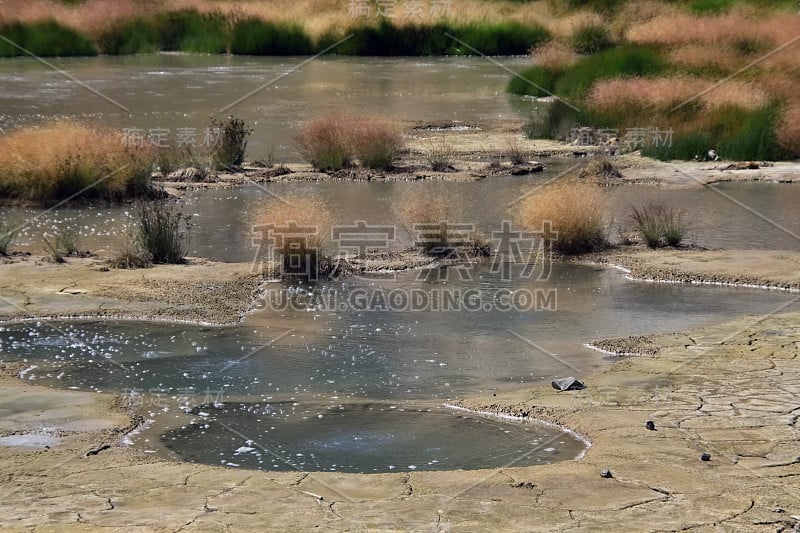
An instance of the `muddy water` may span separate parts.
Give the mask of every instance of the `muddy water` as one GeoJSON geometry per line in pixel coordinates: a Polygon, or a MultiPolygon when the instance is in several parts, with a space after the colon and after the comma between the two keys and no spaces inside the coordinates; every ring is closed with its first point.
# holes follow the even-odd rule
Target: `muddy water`
{"type": "MultiPolygon", "coordinates": [[[[263,213],[262,206],[267,199],[291,191],[326,197],[332,206],[337,223],[350,226],[360,219],[372,224],[396,224],[398,219],[395,209],[407,196],[408,191],[426,189],[433,194],[445,194],[461,207],[460,222],[474,224],[476,229],[488,235],[510,216],[508,205],[532,186],[548,179],[571,162],[550,161],[545,172],[532,178],[500,177],[473,183],[358,183],[269,184],[232,190],[195,192],[188,193],[182,201],[186,212],[194,215],[195,228],[190,248],[190,255],[214,258],[226,261],[251,261],[256,255],[252,227],[263,213]]],[[[800,219],[796,214],[800,199],[800,185],[743,183],[718,185],[700,190],[675,190],[646,187],[616,187],[608,190],[614,208],[614,225],[610,237],[616,239],[631,206],[657,200],[685,209],[690,223],[688,242],[707,247],[800,250],[800,241],[790,234],[800,234],[800,219]],[[745,204],[751,211],[738,205],[731,198],[745,204]]],[[[0,207],[0,211],[13,224],[23,226],[14,247],[43,253],[42,235],[58,228],[70,228],[78,235],[81,247],[97,252],[114,252],[133,223],[134,210],[130,206],[63,209],[51,212],[34,209],[0,207]]],[[[411,235],[399,226],[392,246],[399,248],[410,243],[411,235]]]]}
{"type": "MultiPolygon", "coordinates": [[[[248,152],[252,159],[273,151],[279,159],[293,160],[296,156],[291,141],[292,132],[298,122],[320,112],[336,109],[376,112],[402,120],[427,122],[459,120],[465,123],[516,116],[515,107],[528,107],[517,98],[504,94],[509,74],[491,62],[478,58],[362,58],[324,57],[297,68],[305,58],[227,57],[181,54],[160,54],[124,57],[53,59],[52,64],[104,95],[107,99],[32,59],[0,60],[0,128],[34,122],[46,117],[94,119],[108,126],[121,128],[168,129],[172,143],[177,143],[178,128],[195,128],[194,136],[200,145],[211,114],[236,114],[255,125],[248,152]],[[238,100],[257,89],[253,96],[238,100]]],[[[529,63],[528,58],[502,58],[501,63],[512,68],[521,68],[529,63]]]]}
{"type": "MultiPolygon", "coordinates": [[[[603,356],[581,345],[594,338],[684,329],[740,316],[767,313],[792,300],[793,295],[754,290],[633,283],[617,271],[572,265],[555,266],[548,280],[505,279],[485,265],[476,266],[465,280],[460,277],[419,278],[417,273],[405,273],[392,280],[351,280],[317,286],[320,293],[341,295],[402,288],[406,291],[474,291],[487,303],[502,289],[510,293],[553,289],[558,301],[554,309],[510,309],[499,306],[445,311],[387,308],[368,300],[361,308],[344,310],[318,302],[305,308],[298,287],[271,283],[270,292],[288,297],[298,305],[264,307],[237,327],[217,328],[119,322],[22,323],[4,325],[0,335],[0,359],[27,363],[26,380],[55,387],[120,392],[152,421],[150,429],[133,440],[135,445],[154,452],[212,464],[271,469],[316,469],[372,472],[412,466],[419,469],[499,467],[515,455],[523,465],[572,458],[583,448],[581,441],[552,428],[502,422],[443,409],[446,402],[474,393],[514,389],[558,377],[585,375],[608,363],[603,356]],[[485,443],[491,442],[492,453],[483,453],[485,443]]],[[[647,390],[640,394],[666,394],[670,391],[647,390]]]]}
{"type": "MultiPolygon", "coordinates": [[[[504,278],[485,263],[464,273],[433,271],[434,277],[405,273],[391,279],[354,279],[315,287],[324,294],[348,295],[374,290],[473,291],[491,306],[459,311],[398,310],[369,305],[359,307],[264,308],[236,328],[211,328],[158,324],[81,322],[5,324],[0,332],[0,359],[28,362],[25,379],[58,387],[121,392],[152,421],[151,429],[135,439],[135,446],[195,461],[253,468],[362,471],[495,467],[516,459],[520,465],[574,458],[584,445],[574,437],[554,429],[465,415],[442,407],[446,401],[473,393],[513,388],[568,375],[583,375],[605,364],[602,356],[581,346],[593,338],[683,329],[747,314],[769,313],[790,299],[787,295],[750,290],[631,283],[618,272],[575,265],[555,265],[548,279],[504,278]],[[515,295],[539,289],[556,291],[555,309],[499,309],[492,298],[500,291],[515,295]]],[[[57,64],[130,109],[129,114],[32,60],[0,61],[2,127],[54,116],[89,117],[117,127],[204,128],[208,115],[296,64],[291,59],[160,56],[58,60],[57,64]]],[[[508,75],[480,59],[371,59],[331,58],[317,61],[268,86],[235,110],[260,125],[251,145],[251,157],[275,147],[276,154],[293,157],[286,140],[294,124],[311,113],[333,107],[374,109],[411,121],[459,120],[465,123],[514,115],[520,103],[502,93],[508,75]]],[[[391,183],[278,184],[188,195],[181,201],[196,223],[190,253],[231,261],[248,261],[254,257],[251,228],[266,197],[292,190],[329,198],[339,223],[394,224],[393,208],[415,186],[446,195],[461,206],[461,220],[488,234],[508,215],[506,206],[531,186],[557,173],[564,162],[551,161],[544,175],[522,178],[496,178],[469,184],[391,183]]],[[[657,198],[688,210],[692,224],[692,243],[733,248],[800,249],[800,244],[785,231],[800,233],[795,207],[800,201],[800,188],[782,185],[728,184],[698,191],[658,190],[645,187],[615,188],[608,191],[621,214],[629,205],[657,198]],[[767,221],[724,197],[733,197],[771,220],[767,221]]],[[[40,210],[3,208],[3,214],[25,227],[16,246],[41,252],[41,233],[68,226],[81,236],[84,249],[113,251],[131,224],[131,207],[40,210]]],[[[270,293],[301,300],[296,288],[274,283],[270,293]]],[[[401,229],[393,246],[401,247],[411,240],[401,229]]]]}

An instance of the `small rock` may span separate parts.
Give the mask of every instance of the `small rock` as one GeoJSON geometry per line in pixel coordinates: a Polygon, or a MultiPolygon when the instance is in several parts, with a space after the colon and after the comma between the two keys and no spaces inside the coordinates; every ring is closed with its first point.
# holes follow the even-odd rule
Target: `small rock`
{"type": "Polygon", "coordinates": [[[700,458],[701,458],[702,461],[710,461],[711,459],[711,454],[707,453],[703,453],[700,458]]]}
{"type": "Polygon", "coordinates": [[[554,379],[551,383],[554,388],[560,391],[579,390],[585,389],[586,387],[584,384],[573,377],[554,379]]]}
{"type": "Polygon", "coordinates": [[[646,423],[646,429],[650,430],[651,431],[655,431],[655,425],[653,421],[652,420],[648,420],[646,423]]]}
{"type": "Polygon", "coordinates": [[[610,470],[606,469],[603,469],[600,474],[602,478],[604,478],[608,479],[613,478],[613,476],[610,470]]]}

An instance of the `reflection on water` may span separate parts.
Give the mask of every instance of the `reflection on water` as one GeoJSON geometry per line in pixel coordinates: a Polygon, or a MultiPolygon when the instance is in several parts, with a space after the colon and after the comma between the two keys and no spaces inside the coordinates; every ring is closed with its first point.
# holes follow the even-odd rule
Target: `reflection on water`
{"type": "MultiPolygon", "coordinates": [[[[459,222],[471,223],[487,236],[500,228],[501,221],[510,217],[508,204],[534,186],[552,178],[572,161],[547,161],[547,172],[531,177],[499,177],[472,183],[443,183],[373,182],[274,183],[231,190],[190,192],[182,200],[186,212],[195,215],[189,255],[214,258],[226,261],[251,261],[258,250],[253,243],[253,222],[263,214],[263,204],[274,194],[281,195],[287,192],[323,196],[331,204],[337,224],[353,226],[359,219],[371,224],[398,224],[396,208],[408,195],[408,190],[425,188],[433,194],[444,194],[462,208],[459,222]]],[[[688,190],[651,188],[646,186],[609,188],[615,228],[626,224],[630,207],[653,201],[660,201],[686,210],[690,228],[688,242],[708,247],[800,250],[800,243],[791,233],[800,234],[800,217],[796,217],[796,206],[800,204],[800,185],[742,183],[715,185],[725,196],[709,188],[688,190]],[[731,201],[726,196],[736,199],[770,220],[765,220],[731,201]]],[[[81,246],[96,252],[114,253],[133,224],[134,211],[130,206],[57,209],[51,213],[36,209],[0,207],[11,223],[25,225],[13,248],[43,252],[42,234],[58,228],[70,228],[78,235],[81,246]]],[[[392,247],[401,248],[411,243],[411,235],[400,227],[392,247]]],[[[611,232],[611,239],[617,238],[616,229],[611,232]]]]}
{"type": "MultiPolygon", "coordinates": [[[[273,150],[279,160],[297,160],[296,150],[291,143],[291,135],[299,122],[321,112],[338,109],[380,113],[399,120],[426,122],[459,120],[467,123],[518,117],[515,106],[527,111],[531,105],[505,93],[509,73],[481,58],[374,58],[322,57],[294,70],[306,58],[276,57],[258,57],[175,54],[157,54],[137,56],[53,59],[53,63],[130,110],[126,112],[32,59],[1,60],[0,68],[0,128],[36,121],[46,117],[90,118],[112,127],[166,128],[174,143],[178,128],[193,128],[199,146],[203,141],[203,129],[209,125],[209,117],[277,76],[290,73],[225,112],[245,118],[256,126],[248,148],[251,158],[262,156],[273,150]]],[[[500,58],[507,67],[520,69],[529,64],[529,58],[500,58]]]]}
{"type": "Polygon", "coordinates": [[[584,444],[572,435],[534,422],[519,421],[509,422],[437,408],[419,408],[380,404],[344,404],[325,406],[309,406],[296,403],[235,403],[216,407],[207,405],[194,410],[195,419],[189,425],[165,433],[160,440],[164,446],[187,461],[266,470],[297,470],[359,472],[363,473],[401,471],[496,468],[513,462],[516,467],[573,459],[583,451],[584,444]]]}
{"type": "MultiPolygon", "coordinates": [[[[582,346],[583,342],[604,337],[686,329],[746,314],[765,314],[792,300],[794,295],[759,290],[630,282],[615,270],[573,265],[555,265],[550,280],[503,279],[482,263],[465,279],[418,279],[415,272],[404,273],[393,280],[352,279],[316,287],[348,296],[352,291],[400,288],[429,291],[471,289],[488,302],[497,291],[552,289],[558,294],[555,310],[504,310],[479,306],[476,311],[436,312],[422,310],[402,312],[372,306],[356,311],[316,306],[312,309],[262,309],[239,326],[222,328],[128,322],[32,322],[5,324],[0,329],[0,359],[27,363],[25,380],[65,388],[121,392],[161,430],[176,429],[164,443],[175,452],[190,454],[193,460],[216,464],[221,461],[263,468],[280,468],[292,466],[252,451],[233,454],[247,440],[272,439],[281,454],[309,454],[305,467],[381,472],[398,462],[433,468],[434,459],[456,468],[470,463],[471,458],[480,456],[489,434],[473,439],[456,438],[470,426],[459,419],[451,433],[431,434],[427,428],[442,424],[442,413],[416,424],[417,413],[395,420],[393,415],[371,411],[340,410],[339,406],[387,401],[435,406],[471,394],[522,387],[560,377],[587,374],[605,364],[603,356],[582,346]],[[346,448],[343,460],[326,454],[326,442],[383,438],[392,426],[399,428],[392,435],[403,452],[386,448],[386,455],[357,457],[358,447],[346,448]],[[271,405],[295,415],[276,423],[270,417],[255,417],[249,407],[271,405]],[[172,428],[192,408],[202,404],[207,417],[194,410],[196,423],[172,428]],[[422,453],[437,441],[449,451],[440,454],[422,453]],[[224,405],[211,414],[207,405],[224,405]]],[[[530,455],[530,461],[548,461],[575,450],[557,447],[530,455]]],[[[511,440],[496,449],[516,453],[529,437],[517,432],[524,441],[511,440]]],[[[506,435],[494,426],[483,426],[498,438],[506,435]]],[[[298,291],[275,283],[272,291],[298,291]]]]}
{"type": "MultiPolygon", "coordinates": [[[[431,408],[456,397],[492,390],[505,390],[569,375],[583,375],[603,365],[602,356],[581,346],[590,339],[685,329],[748,314],[770,313],[791,299],[790,295],[745,289],[633,283],[614,270],[558,264],[547,281],[502,278],[483,263],[465,276],[419,279],[411,272],[386,280],[349,279],[315,288],[346,296],[360,290],[476,290],[487,303],[500,291],[556,290],[555,310],[502,310],[493,305],[462,312],[400,311],[371,307],[345,310],[317,305],[308,309],[263,309],[239,326],[224,328],[126,322],[17,323],[0,326],[0,359],[28,363],[25,379],[65,388],[123,392],[167,433],[162,445],[192,461],[269,469],[370,471],[498,466],[530,450],[525,465],[574,457],[581,444],[565,434],[523,424],[510,424],[431,408]],[[173,428],[186,410],[195,421],[173,428]]],[[[116,127],[205,127],[210,113],[294,65],[291,58],[222,58],[215,56],[154,55],[130,57],[53,60],[133,110],[130,116],[31,60],[1,61],[0,126],[5,127],[63,113],[94,118],[116,127]]],[[[241,104],[235,112],[258,123],[250,154],[259,155],[274,145],[278,156],[293,157],[286,140],[297,121],[317,111],[337,107],[377,110],[406,120],[495,120],[514,115],[524,103],[502,94],[508,74],[478,58],[398,59],[327,58],[314,62],[241,104]]],[[[188,193],[180,202],[196,221],[190,255],[247,262],[254,257],[251,228],[267,197],[289,191],[326,196],[339,223],[395,224],[395,207],[415,186],[461,203],[462,220],[487,235],[510,216],[506,206],[532,186],[552,177],[573,161],[546,161],[547,171],[538,176],[493,178],[474,183],[280,183],[229,190],[188,193]]],[[[729,183],[699,190],[664,190],[646,187],[609,188],[618,226],[630,205],[658,200],[686,209],[691,225],[690,241],[704,246],[733,248],[800,249],[791,232],[800,233],[800,186],[729,183]],[[713,189],[742,202],[770,220],[753,215],[713,189]]],[[[80,235],[82,248],[113,253],[132,224],[131,206],[55,209],[0,208],[11,223],[26,225],[14,247],[41,251],[41,233],[68,228],[80,235]]],[[[395,247],[409,245],[410,237],[400,231],[395,247]]],[[[286,296],[288,288],[276,283],[272,289],[286,296]]],[[[526,64],[528,59],[507,59],[508,64],[526,64]]]]}

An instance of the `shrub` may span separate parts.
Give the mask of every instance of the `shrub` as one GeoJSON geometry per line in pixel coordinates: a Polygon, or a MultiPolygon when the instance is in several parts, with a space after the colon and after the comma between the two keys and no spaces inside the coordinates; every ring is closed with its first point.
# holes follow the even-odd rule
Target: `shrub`
{"type": "Polygon", "coordinates": [[[295,136],[295,141],[302,156],[320,171],[334,171],[343,169],[351,164],[352,158],[346,127],[345,116],[340,114],[329,114],[319,116],[302,125],[295,136]]]}
{"type": "Polygon", "coordinates": [[[519,224],[533,231],[541,232],[544,240],[555,252],[566,255],[570,255],[601,250],[608,245],[606,229],[606,214],[607,204],[605,196],[599,188],[595,186],[570,182],[562,182],[547,185],[531,192],[516,204],[516,212],[512,214],[519,224]]]}
{"type": "MultiPolygon", "coordinates": [[[[9,24],[0,25],[0,34],[9,40],[37,56],[92,56],[97,55],[97,49],[93,42],[86,36],[51,19],[30,23],[17,22],[9,24]]],[[[10,57],[27,55],[26,53],[5,41],[0,41],[0,57],[10,57]]]]}
{"type": "Polygon", "coordinates": [[[150,175],[154,161],[153,151],[144,148],[125,146],[121,132],[67,122],[57,122],[42,126],[18,129],[0,138],[0,196],[24,202],[51,205],[58,201],[78,199],[99,199],[109,201],[120,201],[127,198],[152,194],[150,175]]]}
{"type": "Polygon", "coordinates": [[[255,231],[265,234],[268,228],[274,237],[274,249],[269,251],[268,257],[272,257],[272,252],[280,257],[275,258],[281,265],[281,276],[286,279],[314,280],[331,278],[336,275],[336,262],[323,252],[330,235],[333,222],[333,215],[326,201],[321,198],[294,193],[280,197],[270,197],[261,214],[257,215],[255,231]],[[307,232],[296,228],[308,228],[307,232]]]}
{"type": "Polygon", "coordinates": [[[401,132],[397,125],[383,118],[372,116],[358,118],[352,121],[348,130],[347,135],[353,156],[358,159],[361,165],[368,168],[385,169],[390,169],[394,158],[398,155],[404,144],[401,132]]]}
{"type": "Polygon", "coordinates": [[[624,45],[589,56],[579,61],[573,66],[563,71],[556,81],[554,93],[562,97],[581,98],[585,96],[593,84],[598,80],[618,77],[639,76],[654,76],[666,70],[666,63],[659,52],[653,49],[639,46],[624,45]]]}
{"type": "Polygon", "coordinates": [[[555,90],[555,85],[556,81],[563,71],[561,69],[542,66],[535,66],[524,70],[517,76],[512,77],[508,86],[507,91],[512,94],[525,95],[536,97],[544,97],[551,96],[555,90]]]}
{"type": "Polygon", "coordinates": [[[176,207],[160,202],[142,202],[139,206],[138,231],[139,243],[151,262],[158,264],[180,264],[185,263],[185,252],[189,241],[191,228],[191,215],[185,215],[176,207]]]}
{"type": "Polygon", "coordinates": [[[571,38],[572,47],[575,52],[581,54],[592,54],[600,52],[612,47],[614,44],[608,31],[604,26],[598,25],[590,24],[579,27],[573,34],[571,38]]]}
{"type": "Polygon", "coordinates": [[[599,179],[604,180],[621,178],[622,176],[617,167],[606,157],[599,157],[601,158],[591,160],[584,169],[581,170],[579,176],[584,179],[599,179]]]}
{"type": "Polygon", "coordinates": [[[630,217],[635,229],[640,235],[649,248],[668,246],[676,246],[681,243],[688,231],[685,221],[685,212],[660,204],[651,203],[639,208],[632,208],[630,217]]]}
{"type": "MultiPolygon", "coordinates": [[[[527,25],[516,22],[507,22],[493,23],[481,22],[454,28],[448,32],[484,55],[518,55],[527,53],[538,45],[550,40],[550,34],[546,28],[538,25],[527,25]]],[[[455,53],[459,55],[475,55],[474,51],[456,42],[451,41],[450,45],[455,47],[455,53]]]]}
{"type": "Polygon", "coordinates": [[[253,132],[247,126],[244,120],[229,116],[223,120],[211,118],[211,127],[212,131],[219,132],[211,152],[212,162],[215,169],[228,169],[240,166],[244,159],[247,143],[247,137],[253,132]]]}

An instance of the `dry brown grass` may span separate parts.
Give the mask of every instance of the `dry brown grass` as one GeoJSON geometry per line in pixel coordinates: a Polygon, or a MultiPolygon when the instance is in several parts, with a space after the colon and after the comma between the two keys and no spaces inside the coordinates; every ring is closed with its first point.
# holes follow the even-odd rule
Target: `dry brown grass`
{"type": "Polygon", "coordinates": [[[776,131],[777,139],[779,144],[790,152],[796,157],[800,157],[800,104],[796,103],[785,110],[782,115],[776,131]]]}
{"type": "Polygon", "coordinates": [[[628,31],[627,36],[630,41],[639,44],[661,45],[675,47],[693,43],[714,44],[735,42],[744,39],[764,42],[768,46],[775,46],[787,42],[800,34],[800,17],[794,16],[780,15],[758,18],[741,10],[734,10],[727,14],[712,16],[697,16],[686,13],[665,14],[633,27],[628,31]]]}
{"type": "Polygon", "coordinates": [[[463,234],[459,233],[455,234],[451,231],[450,225],[464,223],[464,198],[451,187],[443,185],[427,185],[421,188],[415,186],[394,208],[401,225],[422,249],[436,253],[446,253],[452,246],[463,245],[463,234]],[[426,237],[420,240],[420,232],[424,232],[426,237]]]}
{"type": "Polygon", "coordinates": [[[109,198],[121,198],[126,196],[132,186],[142,186],[156,157],[152,151],[142,148],[124,146],[120,131],[68,122],[56,122],[41,126],[20,129],[0,138],[0,194],[25,201],[46,202],[62,199],[86,187],[94,186],[87,193],[109,198]]]}
{"type": "Polygon", "coordinates": [[[388,169],[392,167],[392,161],[400,152],[404,145],[404,141],[400,126],[395,122],[380,116],[368,115],[353,118],[345,132],[353,155],[364,166],[369,168],[388,169]]]}
{"type": "Polygon", "coordinates": [[[335,171],[348,166],[357,159],[363,167],[387,169],[392,166],[392,161],[403,147],[404,141],[399,124],[386,118],[374,115],[358,115],[340,112],[330,112],[316,117],[303,124],[296,133],[295,140],[302,155],[316,168],[323,171],[335,171]]]}
{"type": "Polygon", "coordinates": [[[323,198],[306,194],[292,193],[269,198],[254,220],[254,230],[261,240],[261,259],[269,259],[274,265],[278,264],[282,265],[280,273],[285,278],[317,279],[330,277],[334,274],[329,256],[324,253],[331,236],[331,230],[334,220],[331,208],[323,198]],[[263,241],[271,238],[275,240],[272,244],[263,241]]]}
{"type": "Polygon", "coordinates": [[[329,241],[334,218],[329,204],[321,197],[297,193],[292,193],[269,198],[257,216],[256,225],[273,225],[279,227],[286,227],[294,223],[299,227],[315,228],[313,235],[309,236],[309,244],[322,246],[329,241]]]}
{"type": "Polygon", "coordinates": [[[551,41],[534,49],[531,54],[534,64],[545,68],[554,69],[558,69],[570,67],[576,63],[580,56],[573,51],[570,47],[563,43],[558,41],[551,41]]]}
{"type": "Polygon", "coordinates": [[[336,112],[318,116],[301,125],[295,135],[295,141],[302,156],[316,168],[323,171],[339,170],[350,165],[352,157],[347,130],[348,120],[350,115],[336,112]]]}
{"type": "Polygon", "coordinates": [[[542,232],[544,239],[552,245],[554,251],[564,254],[576,254],[599,250],[607,246],[607,230],[606,230],[608,202],[602,189],[596,186],[569,181],[564,181],[546,185],[533,191],[514,206],[512,215],[520,225],[533,231],[542,232]]]}
{"type": "Polygon", "coordinates": [[[668,109],[710,89],[697,100],[710,109],[729,106],[750,110],[761,108],[769,102],[769,97],[766,92],[756,85],[746,82],[731,80],[714,88],[715,82],[698,78],[682,77],[670,78],[639,78],[617,79],[600,82],[593,87],[588,95],[587,102],[592,109],[603,112],[612,112],[628,106],[658,110],[668,109]]]}
{"type": "MultiPolygon", "coordinates": [[[[349,3],[338,0],[249,0],[241,1],[213,0],[149,0],[145,1],[127,0],[110,1],[106,0],[90,0],[74,5],[68,5],[56,0],[4,0],[0,16],[0,23],[14,21],[30,22],[49,18],[53,18],[74,29],[96,36],[107,30],[123,19],[182,9],[195,9],[200,12],[218,12],[239,17],[250,16],[273,22],[297,22],[313,37],[318,37],[328,30],[346,28],[367,22],[376,22],[378,18],[354,18],[349,11],[349,3]]],[[[398,24],[409,23],[433,23],[447,21],[454,23],[516,21],[528,24],[547,24],[552,18],[547,0],[539,0],[521,7],[518,3],[500,0],[487,3],[481,0],[461,0],[457,5],[453,3],[445,16],[435,13],[426,2],[418,16],[405,10],[403,2],[398,3],[392,21],[398,24]]]]}
{"type": "Polygon", "coordinates": [[[678,65],[697,68],[712,66],[727,72],[733,71],[747,64],[747,62],[740,53],[728,45],[723,45],[712,47],[702,44],[693,43],[678,47],[669,53],[669,57],[670,61],[678,65]]]}

